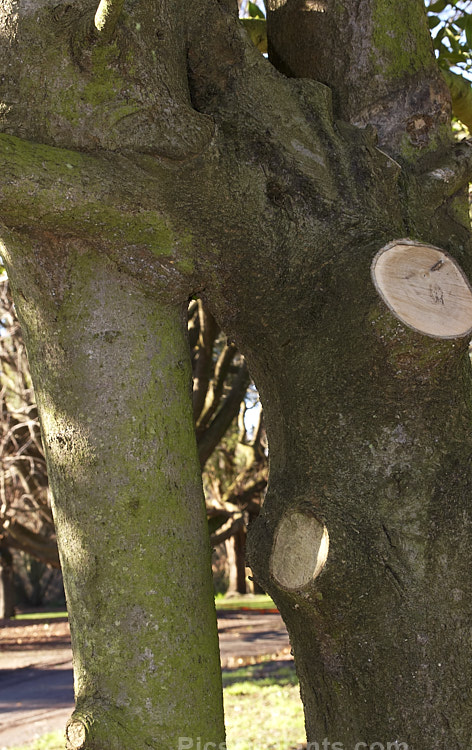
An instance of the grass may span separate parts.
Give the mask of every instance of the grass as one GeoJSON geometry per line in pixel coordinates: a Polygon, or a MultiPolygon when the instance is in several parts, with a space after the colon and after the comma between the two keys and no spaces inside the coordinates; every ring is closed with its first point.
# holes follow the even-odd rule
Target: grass
{"type": "Polygon", "coordinates": [[[59,731],[46,734],[31,743],[13,748],[9,750],[64,750],[65,744],[63,731],[59,731]]]}
{"type": "Polygon", "coordinates": [[[244,595],[227,598],[225,597],[216,597],[215,602],[216,610],[241,609],[274,610],[276,610],[276,606],[270,597],[264,593],[260,595],[244,595]]]}
{"type": "MultiPolygon", "coordinates": [[[[271,598],[265,594],[251,594],[228,597],[218,594],[215,598],[216,609],[245,609],[276,610],[277,608],[271,598]]],[[[58,617],[67,617],[67,610],[61,608],[52,610],[38,610],[35,612],[20,612],[11,619],[15,620],[52,620],[58,617]]]]}
{"type": "Polygon", "coordinates": [[[22,620],[26,619],[30,620],[43,619],[52,619],[68,617],[68,614],[66,610],[60,611],[41,611],[20,613],[16,614],[12,619],[17,620],[22,620]]]}
{"type": "MultiPolygon", "coordinates": [[[[301,747],[305,739],[303,715],[295,669],[292,662],[265,661],[259,664],[233,669],[223,670],[224,696],[228,750],[290,750],[301,747]]],[[[44,736],[34,742],[10,750],[64,750],[63,732],[56,732],[44,736]]]]}
{"type": "Polygon", "coordinates": [[[224,697],[228,750],[290,750],[301,746],[305,740],[304,721],[297,680],[293,663],[268,661],[262,663],[223,672],[224,697]]]}
{"type": "MultiPolygon", "coordinates": [[[[227,598],[223,596],[217,596],[215,599],[216,610],[251,609],[267,611],[276,610],[276,606],[272,600],[268,595],[263,594],[259,595],[244,595],[227,598]]],[[[50,619],[63,618],[68,616],[67,610],[61,609],[60,610],[27,612],[20,612],[12,619],[21,620],[50,619]]]]}

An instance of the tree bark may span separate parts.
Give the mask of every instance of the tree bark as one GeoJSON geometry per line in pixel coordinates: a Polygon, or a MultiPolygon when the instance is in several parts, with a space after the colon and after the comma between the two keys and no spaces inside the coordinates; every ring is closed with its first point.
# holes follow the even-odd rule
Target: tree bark
{"type": "Polygon", "coordinates": [[[245,546],[246,544],[246,532],[244,528],[240,528],[234,536],[233,540],[235,552],[236,582],[236,589],[239,594],[247,594],[246,573],[245,546]]]}
{"type": "Polygon", "coordinates": [[[405,135],[417,145],[426,145],[434,136],[436,148],[443,138],[448,136],[450,113],[449,97],[444,80],[435,61],[423,0],[401,0],[393,5],[387,0],[351,0],[343,3],[308,0],[301,2],[297,0],[268,0],[268,25],[269,55],[278,69],[291,76],[311,78],[327,84],[332,88],[336,116],[360,126],[372,125],[378,130],[382,146],[397,152],[405,149],[405,135]]]}
{"type": "MultiPolygon", "coordinates": [[[[70,748],[177,747],[180,736],[219,743],[224,740],[216,622],[212,594],[209,541],[192,417],[189,358],[186,336],[186,305],[164,304],[145,292],[98,251],[78,243],[70,243],[64,256],[56,255],[56,272],[67,276],[61,299],[48,303],[49,288],[41,290],[40,283],[58,289],[58,278],[46,278],[18,260],[24,249],[18,245],[14,264],[6,257],[19,300],[19,312],[30,355],[54,500],[53,506],[70,619],[74,658],[76,708],[66,731],[70,748]],[[33,314],[39,301],[42,316],[33,314]],[[190,681],[196,689],[188,691],[190,681]]],[[[42,245],[43,258],[48,248],[42,245]]]]}
{"type": "MultiPolygon", "coordinates": [[[[472,734],[470,636],[471,492],[470,369],[464,340],[437,340],[413,331],[394,317],[372,284],[371,262],[388,243],[404,240],[445,250],[471,279],[472,259],[465,187],[472,170],[470,146],[453,144],[448,128],[449,98],[434,61],[419,1],[404,0],[395,7],[383,0],[327,2],[322,74],[334,93],[317,81],[285,77],[256,51],[236,18],[236,2],[137,3],[119,18],[107,43],[91,30],[92,3],[54,7],[33,2],[5,19],[2,54],[9,72],[3,83],[12,103],[4,112],[0,149],[3,250],[24,324],[42,412],[75,644],[79,724],[71,726],[71,744],[88,733],[88,712],[97,716],[83,747],[129,750],[131,729],[135,748],[174,746],[179,722],[192,720],[191,737],[216,725],[210,704],[219,707],[216,644],[203,526],[190,530],[198,495],[186,358],[180,313],[189,296],[198,292],[247,361],[262,397],[270,449],[270,483],[262,515],[253,525],[249,545],[254,574],[274,598],[290,631],[301,686],[309,742],[407,744],[410,750],[458,750],[470,746],[472,734]],[[168,587],[178,585],[189,618],[179,622],[168,587]],[[201,703],[186,690],[192,671],[210,696],[201,703]],[[136,521],[123,528],[123,504],[136,504],[136,521]],[[149,548],[148,525],[157,531],[162,557],[149,548]],[[329,60],[342,63],[333,78],[327,78],[329,60]],[[208,672],[197,658],[213,651],[208,672]],[[170,712],[168,735],[158,722],[170,712]],[[28,96],[32,76],[40,85],[28,96]]],[[[283,16],[291,54],[298,43],[306,60],[319,45],[318,25],[309,23],[300,42],[293,30],[307,9],[288,1],[269,21],[269,51],[278,43],[277,19],[283,16]]],[[[299,69],[279,47],[276,63],[292,75],[319,76],[315,68],[299,69]]],[[[210,740],[223,737],[219,719],[210,740]]]]}
{"type": "Polygon", "coordinates": [[[282,412],[270,409],[273,385],[259,380],[271,448],[271,481],[262,516],[252,527],[250,563],[257,577],[275,600],[288,627],[299,673],[309,739],[352,744],[402,741],[412,748],[465,748],[470,741],[472,718],[466,696],[471,674],[468,653],[470,591],[466,572],[472,520],[468,500],[471,488],[470,461],[470,370],[466,349],[455,342],[434,342],[406,330],[374,299],[366,272],[352,299],[344,286],[338,306],[332,302],[319,325],[305,331],[303,363],[290,371],[292,389],[279,394],[282,412]],[[278,530],[293,511],[306,515],[305,533],[294,527],[288,559],[300,577],[291,581],[279,579],[273,565],[278,530]],[[307,520],[314,519],[311,546],[318,549],[317,525],[327,528],[329,548],[325,569],[314,579],[317,561],[302,555],[310,527],[307,520]],[[305,426],[303,447],[299,438],[302,422],[305,426]],[[310,435],[306,430],[307,422],[313,425],[310,435]],[[283,441],[283,453],[276,448],[283,441]]]}
{"type": "Polygon", "coordinates": [[[15,608],[14,580],[13,571],[13,563],[12,556],[8,548],[5,544],[0,543],[0,619],[13,617],[15,608]]]}

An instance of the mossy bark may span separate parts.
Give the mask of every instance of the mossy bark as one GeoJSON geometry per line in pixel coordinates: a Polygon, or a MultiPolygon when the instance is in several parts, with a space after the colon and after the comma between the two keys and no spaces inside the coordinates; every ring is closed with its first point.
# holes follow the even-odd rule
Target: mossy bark
{"type": "MultiPolygon", "coordinates": [[[[252,528],[250,563],[258,578],[277,602],[289,630],[305,705],[308,738],[320,742],[325,738],[351,748],[357,742],[401,742],[416,750],[466,748],[471,742],[472,716],[467,687],[472,679],[469,649],[471,606],[468,570],[471,527],[470,416],[471,377],[466,348],[454,342],[437,343],[405,330],[375,298],[366,272],[350,276],[348,288],[338,279],[323,284],[331,287],[331,301],[321,316],[306,329],[302,346],[285,348],[284,367],[290,389],[260,375],[271,451],[271,482],[262,516],[252,528]],[[290,590],[278,583],[270,565],[277,528],[290,509],[307,509],[325,525],[330,538],[327,565],[316,580],[308,581],[315,568],[303,570],[307,582],[290,590]],[[279,406],[273,411],[276,392],[279,406]]],[[[295,536],[290,560],[301,567],[295,536]]]]}
{"type": "Polygon", "coordinates": [[[29,351],[54,501],[53,507],[70,619],[74,659],[76,710],[67,728],[68,747],[122,750],[126,748],[176,748],[180,737],[218,743],[224,740],[219,657],[210,560],[210,549],[192,416],[189,353],[186,337],[186,305],[164,304],[144,291],[102,254],[75,241],[54,258],[62,276],[46,279],[40,269],[28,267],[28,243],[10,240],[4,250],[29,351]]]}
{"type": "MultiPolygon", "coordinates": [[[[454,145],[446,128],[449,108],[417,0],[401,3],[399,31],[390,35],[391,7],[384,1],[326,3],[332,55],[366,93],[360,114],[342,76],[327,80],[335,92],[313,80],[285,77],[256,51],[238,22],[233,2],[129,3],[105,45],[90,31],[96,7],[85,1],[72,7],[33,2],[5,18],[2,55],[7,70],[0,150],[4,180],[0,195],[5,255],[26,331],[42,412],[77,653],[76,680],[82,721],[70,726],[71,742],[123,750],[133,747],[164,747],[191,715],[195,730],[217,742],[222,735],[211,590],[203,575],[208,557],[191,430],[191,411],[181,313],[189,295],[199,293],[247,358],[263,399],[270,446],[270,484],[262,515],[253,527],[248,549],[256,577],[276,599],[290,631],[304,701],[309,741],[408,744],[409,750],[458,750],[470,746],[471,736],[470,587],[470,371],[463,341],[436,341],[404,328],[379,299],[370,276],[371,261],[386,243],[406,237],[447,250],[471,279],[472,266],[465,186],[472,169],[470,147],[454,145]],[[199,685],[211,684],[209,699],[181,694],[192,667],[199,685]],[[188,621],[178,621],[167,587],[172,581],[185,598],[188,621]],[[326,564],[309,553],[307,537],[319,544],[326,530],[330,540],[326,564]],[[290,561],[290,576],[281,576],[272,550],[282,528],[276,555],[290,561]],[[148,547],[148,523],[157,531],[162,557],[148,547]],[[135,689],[132,701],[119,683],[122,667],[135,689]],[[159,735],[163,713],[174,722],[164,742],[159,735]],[[363,27],[378,55],[362,54],[363,27]],[[195,655],[204,648],[213,655],[208,672],[195,655]],[[164,660],[158,666],[156,640],[166,633],[164,660]],[[420,21],[413,31],[406,20],[409,11],[420,21]],[[156,570],[169,579],[154,587],[156,570]],[[156,509],[154,481],[164,502],[156,509]],[[168,651],[178,644],[179,656],[169,661],[168,651]],[[312,582],[308,564],[322,571],[312,582]]],[[[319,36],[314,23],[300,42],[294,30],[306,8],[288,1],[284,24],[288,43],[308,62],[319,36]]],[[[268,48],[279,39],[274,24],[283,12],[273,5],[268,48]]]]}
{"type": "MultiPolygon", "coordinates": [[[[421,148],[434,138],[437,149],[449,129],[450,107],[448,94],[434,57],[423,0],[403,0],[393,4],[389,0],[335,1],[268,0],[268,18],[269,56],[277,67],[289,76],[313,78],[327,84],[333,89],[335,112],[338,117],[361,126],[372,125],[378,130],[381,144],[391,152],[402,150],[405,140],[421,148]]],[[[412,159],[417,159],[417,149],[413,149],[412,159]]]]}

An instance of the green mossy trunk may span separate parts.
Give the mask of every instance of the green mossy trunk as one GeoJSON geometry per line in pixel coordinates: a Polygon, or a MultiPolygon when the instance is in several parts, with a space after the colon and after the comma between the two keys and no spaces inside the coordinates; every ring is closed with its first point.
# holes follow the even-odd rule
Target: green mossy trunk
{"type": "Polygon", "coordinates": [[[185,305],[165,305],[141,290],[127,275],[120,272],[105,256],[78,243],[71,243],[56,264],[61,269],[63,286],[60,299],[47,297],[61,285],[35,268],[33,277],[19,260],[26,248],[18,248],[14,268],[9,266],[30,357],[54,499],[53,507],[70,619],[74,660],[76,709],[66,731],[70,748],[85,747],[92,750],[123,750],[127,748],[177,748],[180,736],[215,743],[224,742],[220,668],[210,560],[210,547],[192,417],[191,386],[185,305]]]}

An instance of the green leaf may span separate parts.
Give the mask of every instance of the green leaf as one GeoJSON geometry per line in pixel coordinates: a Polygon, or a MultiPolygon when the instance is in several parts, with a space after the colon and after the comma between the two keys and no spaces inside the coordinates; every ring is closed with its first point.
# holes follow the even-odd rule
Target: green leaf
{"type": "Polygon", "coordinates": [[[463,52],[457,51],[452,51],[448,50],[444,55],[444,57],[450,65],[455,65],[459,63],[466,63],[468,59],[468,55],[463,52]]]}
{"type": "Polygon", "coordinates": [[[472,15],[468,14],[467,15],[465,19],[465,24],[464,29],[467,41],[468,47],[470,49],[472,49],[472,15]]]}
{"type": "Polygon", "coordinates": [[[427,9],[428,14],[431,13],[439,13],[443,11],[448,4],[448,0],[437,0],[437,1],[428,6],[427,9]]]}
{"type": "Polygon", "coordinates": [[[430,29],[434,29],[441,21],[441,20],[438,16],[434,15],[428,15],[428,25],[430,29]]]}
{"type": "Polygon", "coordinates": [[[450,28],[446,28],[446,35],[453,51],[454,52],[459,52],[460,46],[459,41],[459,37],[453,33],[453,32],[450,28]]]}
{"type": "Polygon", "coordinates": [[[248,11],[249,17],[254,18],[260,18],[264,19],[265,18],[265,14],[257,4],[249,0],[248,5],[248,11]]]}
{"type": "Polygon", "coordinates": [[[445,34],[445,28],[444,26],[439,29],[437,33],[433,39],[433,44],[434,48],[440,50],[441,46],[443,45],[442,41],[445,34]]]}

